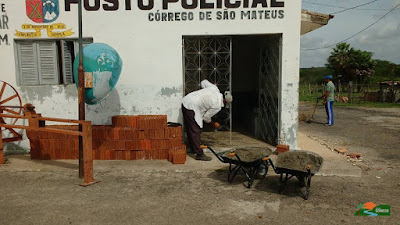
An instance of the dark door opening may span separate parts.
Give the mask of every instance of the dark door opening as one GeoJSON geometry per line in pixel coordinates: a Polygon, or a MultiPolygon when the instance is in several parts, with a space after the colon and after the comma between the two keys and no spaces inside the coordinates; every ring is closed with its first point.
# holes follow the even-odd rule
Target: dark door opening
{"type": "MultiPolygon", "coordinates": [[[[275,34],[273,35],[219,36],[187,36],[183,37],[184,90],[186,94],[199,89],[201,80],[206,79],[217,85],[222,93],[226,90],[231,90],[234,100],[231,109],[225,108],[214,118],[223,125],[225,129],[251,136],[273,145],[278,144],[279,124],[279,96],[281,52],[280,47],[281,34],[275,34]]],[[[226,143],[231,141],[225,140],[226,143]]]]}
{"type": "Polygon", "coordinates": [[[232,91],[234,98],[232,113],[233,130],[255,137],[272,145],[278,144],[279,124],[279,106],[280,62],[280,44],[281,34],[275,35],[266,35],[236,36],[232,38],[232,91]]]}

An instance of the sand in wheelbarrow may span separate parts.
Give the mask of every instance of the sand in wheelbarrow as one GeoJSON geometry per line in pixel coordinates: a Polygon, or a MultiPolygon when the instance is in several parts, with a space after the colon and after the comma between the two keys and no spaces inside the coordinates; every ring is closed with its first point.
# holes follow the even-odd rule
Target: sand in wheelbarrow
{"type": "Polygon", "coordinates": [[[252,162],[268,156],[272,154],[272,150],[268,148],[250,147],[246,148],[239,148],[232,151],[228,152],[224,154],[224,157],[230,158],[234,160],[237,160],[236,156],[231,156],[228,154],[233,152],[238,155],[241,161],[248,162],[252,162]]]}
{"type": "Polygon", "coordinates": [[[279,155],[275,164],[276,167],[288,169],[297,171],[306,172],[307,172],[307,166],[310,165],[311,167],[311,173],[316,174],[314,173],[318,172],[322,165],[323,159],[322,157],[317,154],[313,152],[301,150],[296,150],[294,151],[290,151],[283,153],[279,155]]]}

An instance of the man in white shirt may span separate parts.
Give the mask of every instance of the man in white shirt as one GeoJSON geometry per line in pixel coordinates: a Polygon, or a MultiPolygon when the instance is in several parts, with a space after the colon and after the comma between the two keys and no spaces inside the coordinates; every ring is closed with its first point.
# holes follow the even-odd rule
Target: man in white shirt
{"type": "Polygon", "coordinates": [[[203,126],[203,120],[207,123],[211,123],[214,127],[218,128],[221,126],[216,122],[211,119],[214,115],[218,113],[225,104],[230,104],[233,99],[230,93],[228,92],[225,93],[225,98],[220,92],[217,86],[211,83],[207,80],[203,80],[201,83],[201,89],[190,93],[183,98],[182,110],[184,118],[187,131],[188,138],[191,148],[196,154],[196,160],[209,161],[211,160],[211,157],[206,156],[203,151],[200,147],[201,141],[201,134],[203,126]]]}

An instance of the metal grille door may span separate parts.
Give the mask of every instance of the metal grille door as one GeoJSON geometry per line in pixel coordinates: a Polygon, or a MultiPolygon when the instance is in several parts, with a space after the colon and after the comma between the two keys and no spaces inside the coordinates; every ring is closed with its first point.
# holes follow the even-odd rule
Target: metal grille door
{"type": "MultiPolygon", "coordinates": [[[[183,38],[184,76],[184,85],[185,95],[193,91],[200,89],[200,82],[204,79],[206,79],[218,86],[219,90],[223,93],[227,90],[231,90],[231,37],[215,37],[193,36],[183,38]]],[[[231,130],[231,110],[223,107],[222,110],[215,116],[217,121],[220,122],[224,129],[231,130]]]]}
{"type": "Polygon", "coordinates": [[[279,121],[279,101],[280,79],[280,48],[281,36],[276,36],[274,37],[268,38],[268,45],[262,48],[259,77],[259,106],[260,110],[259,114],[258,133],[257,138],[265,141],[270,144],[274,145],[278,145],[279,121]]]}

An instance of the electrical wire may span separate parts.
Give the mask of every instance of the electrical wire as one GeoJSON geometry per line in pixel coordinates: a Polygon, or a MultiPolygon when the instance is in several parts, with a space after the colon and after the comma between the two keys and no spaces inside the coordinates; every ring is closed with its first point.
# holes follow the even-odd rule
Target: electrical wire
{"type": "Polygon", "coordinates": [[[339,8],[348,9],[345,7],[338,6],[326,4],[312,2],[306,1],[302,1],[305,3],[314,4],[312,5],[326,6],[330,7],[339,8]]]}
{"type": "Polygon", "coordinates": [[[373,26],[380,21],[389,14],[393,11],[399,6],[400,6],[400,3],[398,4],[388,12],[380,18],[373,23],[363,29],[355,34],[335,44],[330,45],[322,47],[314,48],[305,49],[301,49],[301,51],[317,50],[322,49],[329,48],[337,45],[338,44],[342,43],[356,36],[373,26]]]}
{"type": "Polygon", "coordinates": [[[372,0],[374,1],[370,1],[370,2],[355,6],[350,8],[335,12],[329,14],[336,14],[340,13],[353,9],[367,5],[378,1],[379,0],[372,0]]]}
{"type": "MultiPolygon", "coordinates": [[[[343,7],[334,5],[326,4],[319,3],[306,1],[302,1],[305,3],[316,5],[330,7],[336,8],[340,8],[349,10],[350,8],[343,7]]],[[[384,11],[388,10],[392,10],[389,8],[380,9],[376,8],[369,8],[365,9],[355,9],[358,10],[386,10],[384,11]]]]}

